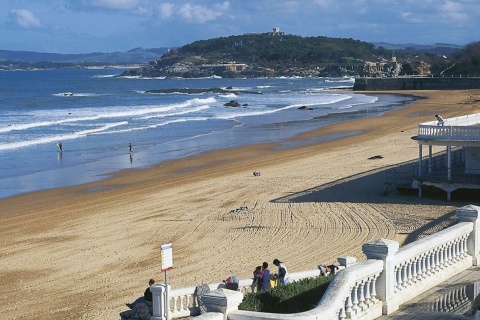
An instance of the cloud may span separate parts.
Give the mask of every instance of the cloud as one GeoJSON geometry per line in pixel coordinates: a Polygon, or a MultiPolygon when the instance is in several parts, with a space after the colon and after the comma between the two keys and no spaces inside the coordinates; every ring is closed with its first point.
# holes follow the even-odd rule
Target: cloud
{"type": "Polygon", "coordinates": [[[173,15],[174,11],[174,5],[171,3],[163,3],[157,6],[157,7],[159,14],[162,19],[167,19],[171,17],[173,15]]]}
{"type": "Polygon", "coordinates": [[[220,4],[214,5],[211,9],[205,6],[197,5],[192,5],[188,3],[181,6],[179,10],[178,9],[178,14],[184,19],[188,21],[202,24],[214,20],[218,17],[222,16],[230,8],[230,4],[227,0],[226,2],[220,4]]]}
{"type": "Polygon", "coordinates": [[[139,0],[91,0],[90,5],[98,7],[106,8],[111,9],[127,10],[136,8],[139,4],[139,0]]]}
{"type": "Polygon", "coordinates": [[[42,24],[39,19],[37,19],[33,13],[32,11],[21,9],[14,9],[10,11],[10,17],[14,22],[14,23],[23,28],[28,29],[41,28],[42,24]]]}

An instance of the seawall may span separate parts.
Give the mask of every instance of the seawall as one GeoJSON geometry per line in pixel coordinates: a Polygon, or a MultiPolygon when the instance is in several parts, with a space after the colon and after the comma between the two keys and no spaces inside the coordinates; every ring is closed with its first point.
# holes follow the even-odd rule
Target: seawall
{"type": "Polygon", "coordinates": [[[480,89],[480,77],[464,78],[459,77],[455,78],[427,77],[397,77],[395,78],[355,78],[355,83],[353,89],[355,91],[373,91],[396,90],[452,90],[475,89],[480,89]]]}

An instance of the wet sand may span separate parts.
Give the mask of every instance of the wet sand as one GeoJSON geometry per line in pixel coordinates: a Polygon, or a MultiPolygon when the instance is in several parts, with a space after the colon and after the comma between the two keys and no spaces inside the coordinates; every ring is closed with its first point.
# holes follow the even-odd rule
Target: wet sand
{"type": "Polygon", "coordinates": [[[427,97],[400,110],[389,112],[380,117],[356,120],[334,125],[295,137],[299,141],[355,131],[360,133],[321,143],[288,149],[278,149],[274,144],[250,146],[212,152],[185,159],[163,163],[151,169],[124,171],[106,180],[86,185],[37,192],[0,200],[0,278],[2,285],[0,296],[0,319],[119,319],[118,313],[126,309],[125,304],[143,293],[150,277],[162,282],[165,275],[160,271],[159,249],[162,244],[173,243],[173,270],[169,272],[169,284],[175,288],[220,281],[233,274],[242,279],[251,277],[253,269],[263,261],[271,263],[274,257],[284,261],[290,272],[313,269],[320,263],[334,263],[337,257],[348,255],[364,260],[360,245],[371,240],[385,238],[405,243],[455,223],[455,209],[471,202],[447,201],[445,197],[426,197],[419,199],[415,194],[383,193],[386,170],[411,168],[418,158],[418,145],[411,137],[417,135],[418,123],[432,121],[437,113],[446,118],[480,111],[480,102],[470,98],[469,94],[480,96],[480,90],[458,91],[416,91],[399,93],[427,97]],[[383,155],[382,159],[368,160],[374,155],[383,155]],[[260,176],[253,176],[254,171],[262,172],[260,176]]]}

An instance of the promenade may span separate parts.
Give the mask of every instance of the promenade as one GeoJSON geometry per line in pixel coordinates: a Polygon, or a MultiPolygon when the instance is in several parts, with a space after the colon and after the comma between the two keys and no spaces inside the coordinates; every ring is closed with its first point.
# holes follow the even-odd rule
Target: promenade
{"type": "Polygon", "coordinates": [[[413,299],[409,302],[405,304],[396,312],[390,315],[385,315],[376,319],[381,320],[408,320],[413,319],[417,320],[450,319],[480,319],[480,316],[475,317],[472,313],[472,308],[478,308],[480,304],[480,266],[475,266],[466,270],[413,299]]]}

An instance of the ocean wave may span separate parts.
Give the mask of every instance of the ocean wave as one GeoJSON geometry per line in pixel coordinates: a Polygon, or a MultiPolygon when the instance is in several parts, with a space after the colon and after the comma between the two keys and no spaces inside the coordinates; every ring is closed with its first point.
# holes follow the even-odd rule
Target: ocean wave
{"type": "MultiPolygon", "coordinates": [[[[158,116],[172,111],[176,111],[191,107],[203,107],[207,104],[211,104],[218,101],[213,97],[203,99],[199,98],[192,99],[179,103],[168,105],[150,105],[136,106],[136,108],[129,108],[122,111],[118,111],[118,107],[87,109],[78,110],[75,112],[91,113],[91,115],[83,116],[75,116],[69,115],[69,118],[52,120],[50,121],[39,121],[27,123],[11,124],[0,129],[0,133],[6,133],[16,131],[23,131],[35,128],[61,125],[70,123],[94,121],[104,119],[126,118],[152,114],[152,116],[158,116]]],[[[42,111],[41,117],[47,117],[58,118],[58,110],[51,110],[50,112],[42,111]]],[[[30,115],[35,116],[35,114],[30,115]]]]}
{"type": "Polygon", "coordinates": [[[114,127],[121,126],[129,123],[125,121],[121,121],[121,122],[105,124],[92,129],[83,130],[76,132],[65,134],[46,136],[30,140],[24,140],[15,142],[7,143],[0,144],[0,151],[16,149],[38,145],[43,144],[53,143],[59,141],[66,141],[80,138],[81,137],[93,134],[97,134],[100,132],[108,130],[114,127]]]}

